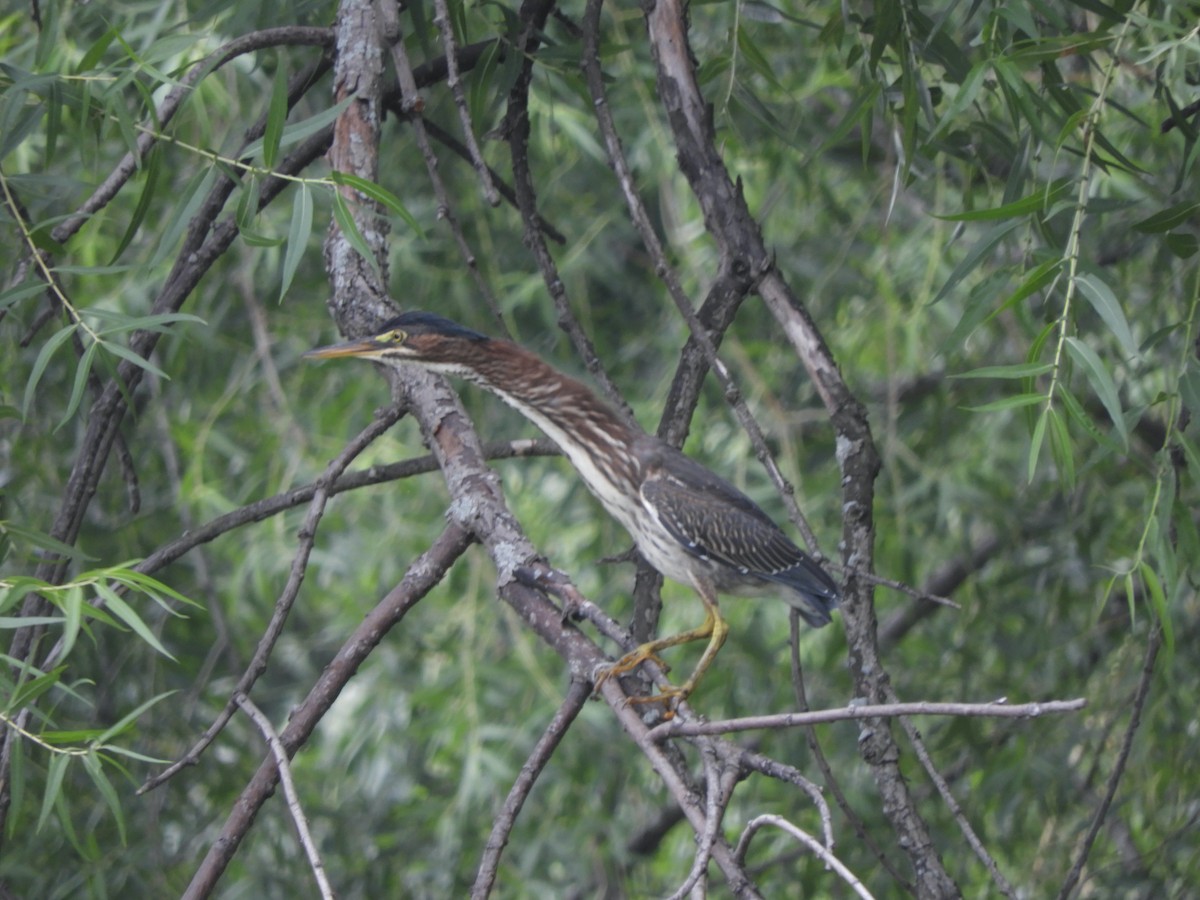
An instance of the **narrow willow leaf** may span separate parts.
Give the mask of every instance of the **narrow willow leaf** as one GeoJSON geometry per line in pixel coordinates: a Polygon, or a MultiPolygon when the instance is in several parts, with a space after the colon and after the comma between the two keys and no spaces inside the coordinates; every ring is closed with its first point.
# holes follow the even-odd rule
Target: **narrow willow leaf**
{"type": "Polygon", "coordinates": [[[1066,420],[1056,409],[1052,407],[1047,409],[1047,430],[1050,440],[1052,455],[1066,491],[1072,492],[1076,485],[1076,472],[1074,458],[1074,450],[1066,424],[1066,420]]]}
{"type": "Polygon", "coordinates": [[[1172,254],[1181,259],[1191,259],[1200,249],[1200,240],[1194,235],[1186,233],[1172,233],[1165,236],[1166,245],[1172,254]]]}
{"type": "Polygon", "coordinates": [[[1086,431],[1093,440],[1112,454],[1119,454],[1123,452],[1121,446],[1106,434],[1084,408],[1070,391],[1063,391],[1058,394],[1058,399],[1072,420],[1086,431]]]}
{"type": "Polygon", "coordinates": [[[239,230],[243,235],[250,230],[259,210],[261,183],[259,177],[251,173],[239,182],[239,195],[235,215],[235,220],[239,230]]]}
{"type": "Polygon", "coordinates": [[[66,666],[59,666],[50,672],[41,674],[30,680],[21,684],[8,700],[6,704],[10,710],[21,709],[33,703],[46,692],[55,687],[61,682],[61,677],[66,670],[66,666]]]}
{"type": "Polygon", "coordinates": [[[959,124],[962,113],[973,103],[991,68],[991,60],[983,60],[973,66],[951,100],[941,118],[927,139],[930,143],[937,139],[953,125],[959,124]]]}
{"type": "Polygon", "coordinates": [[[177,693],[177,691],[166,691],[146,700],[124,716],[118,721],[95,737],[95,741],[99,744],[105,744],[128,729],[141,717],[143,713],[155,706],[165,699],[177,693]]]}
{"type": "Polygon", "coordinates": [[[409,226],[419,233],[423,233],[419,223],[396,196],[385,188],[371,181],[349,173],[334,171],[330,177],[335,183],[352,187],[374,200],[401,217],[409,226]]]}
{"type": "Polygon", "coordinates": [[[168,375],[148,360],[133,351],[119,342],[104,342],[104,348],[107,352],[126,360],[143,369],[165,380],[170,380],[168,375]]]}
{"type": "Polygon", "coordinates": [[[78,561],[94,560],[80,549],[60,541],[45,533],[16,524],[10,521],[0,520],[0,530],[17,540],[27,543],[39,548],[78,561]]]}
{"type": "Polygon", "coordinates": [[[279,65],[276,70],[263,138],[263,158],[265,167],[271,170],[275,166],[288,112],[287,80],[285,66],[279,65]]]}
{"type": "Polygon", "coordinates": [[[334,218],[345,237],[359,254],[370,266],[377,276],[380,276],[377,260],[359,229],[345,200],[336,189],[333,193],[334,204],[333,208],[334,218]]]}
{"type": "Polygon", "coordinates": [[[164,595],[180,603],[197,608],[202,608],[201,604],[150,575],[129,568],[135,561],[131,561],[121,565],[103,570],[106,577],[150,597],[167,611],[177,615],[162,599],[164,595]]]}
{"type": "Polygon", "coordinates": [[[1093,389],[1106,409],[1113,424],[1120,435],[1123,447],[1128,441],[1128,434],[1118,393],[1114,380],[1108,370],[1095,352],[1086,344],[1074,337],[1067,337],[1066,342],[1068,352],[1082,369],[1093,389]]]}
{"type": "MultiPolygon", "coordinates": [[[[356,95],[350,95],[337,104],[324,110],[310,118],[293,124],[284,129],[279,139],[279,147],[283,148],[298,142],[317,132],[334,121],[356,99],[356,95]]],[[[252,142],[240,151],[240,156],[251,157],[263,151],[264,142],[263,138],[252,142]]]]}
{"type": "Polygon", "coordinates": [[[100,756],[93,750],[83,756],[84,768],[104,800],[117,824],[120,841],[123,847],[127,844],[127,837],[124,813],[116,791],[103,769],[100,756]]]}
{"type": "Polygon", "coordinates": [[[950,292],[968,275],[974,271],[1000,241],[1021,224],[1020,218],[999,223],[983,236],[971,249],[955,268],[932,301],[934,305],[950,292]]]}
{"type": "Polygon", "coordinates": [[[7,816],[7,825],[5,835],[10,840],[16,835],[17,823],[22,822],[22,813],[25,796],[26,776],[24,750],[24,740],[14,739],[11,743],[9,782],[11,794],[10,805],[7,816]]]}
{"type": "Polygon", "coordinates": [[[38,294],[46,290],[46,284],[39,280],[31,280],[16,285],[0,293],[0,311],[5,309],[28,297],[38,294]]]}
{"type": "Polygon", "coordinates": [[[96,67],[117,34],[116,29],[110,28],[94,41],[83,55],[75,68],[75,75],[90,71],[96,67]]]}
{"type": "Polygon", "coordinates": [[[1075,185],[1065,180],[1059,180],[1048,188],[1040,187],[1034,193],[1015,201],[990,209],[974,210],[956,214],[937,216],[937,218],[952,221],[980,221],[1004,219],[1024,216],[1050,209],[1054,204],[1070,194],[1075,185]]]}
{"type": "Polygon", "coordinates": [[[47,821],[61,794],[63,780],[71,757],[62,753],[54,753],[50,755],[42,804],[35,830],[39,834],[47,821]]]}
{"type": "Polygon", "coordinates": [[[0,630],[10,630],[19,629],[31,626],[45,626],[61,624],[65,620],[60,616],[5,616],[0,618],[0,630]]]}
{"type": "Polygon", "coordinates": [[[207,195],[216,177],[217,170],[211,166],[206,166],[196,173],[183,189],[178,204],[168,221],[151,260],[147,265],[147,269],[153,269],[174,251],[181,236],[207,195]]]}
{"type": "Polygon", "coordinates": [[[1138,350],[1128,323],[1119,302],[1109,287],[1099,278],[1090,274],[1081,274],[1076,276],[1075,282],[1081,294],[1086,298],[1120,343],[1128,358],[1137,356],[1138,350]]]}
{"type": "Polygon", "coordinates": [[[1047,421],[1050,408],[1047,404],[1038,417],[1032,435],[1028,452],[1027,463],[1027,483],[1033,483],[1042,444],[1044,440],[1047,421]]]}
{"type": "Polygon", "coordinates": [[[93,309],[88,311],[90,316],[115,323],[98,330],[99,335],[107,337],[132,331],[149,331],[159,333],[166,333],[171,330],[168,326],[181,323],[189,323],[203,325],[207,324],[205,320],[195,315],[183,313],[167,313],[136,317],[130,317],[123,314],[93,309]]]}
{"type": "Polygon", "coordinates": [[[1173,654],[1175,645],[1173,626],[1165,594],[1156,572],[1147,562],[1143,561],[1139,567],[1139,574],[1146,587],[1153,611],[1162,629],[1164,644],[1169,654],[1173,654]]]}
{"type": "Polygon", "coordinates": [[[68,658],[81,628],[83,618],[84,600],[82,588],[77,585],[66,591],[62,592],[58,599],[58,605],[64,613],[64,628],[62,638],[62,646],[59,656],[60,660],[68,658]]]}
{"type": "Polygon", "coordinates": [[[1043,288],[1057,278],[1064,262],[1060,257],[1045,261],[1027,273],[1025,279],[1017,289],[989,316],[988,321],[996,315],[1020,302],[1043,288]]]}
{"type": "Polygon", "coordinates": [[[1136,223],[1132,226],[1134,230],[1146,233],[1158,233],[1167,232],[1193,218],[1200,208],[1200,201],[1185,201],[1162,210],[1136,223]]]}
{"type": "Polygon", "coordinates": [[[294,200],[290,227],[283,264],[279,300],[282,302],[292,282],[297,269],[305,254],[312,228],[313,207],[311,189],[307,183],[301,183],[294,200]]]}
{"type": "Polygon", "coordinates": [[[994,412],[1030,406],[1046,401],[1045,395],[1038,393],[1025,393],[1007,397],[978,406],[972,407],[966,407],[967,411],[974,412],[994,412]]]}
{"type": "Polygon", "coordinates": [[[128,626],[144,641],[158,652],[174,661],[174,657],[167,651],[158,638],[131,606],[127,603],[109,587],[102,582],[97,582],[94,586],[95,590],[105,601],[107,609],[128,626]]]}
{"type": "Polygon", "coordinates": [[[997,378],[1002,379],[1014,379],[1032,377],[1050,372],[1054,367],[1051,362],[1044,363],[1026,363],[998,366],[982,367],[963,373],[950,375],[951,378],[964,379],[997,378]]]}
{"type": "Polygon", "coordinates": [[[58,430],[70,420],[78,409],[94,362],[99,341],[93,340],[86,349],[77,366],[72,390],[67,407],[62,418],[54,430],[58,430]]]}
{"type": "Polygon", "coordinates": [[[26,384],[22,406],[22,418],[27,420],[30,408],[37,387],[53,355],[75,332],[77,325],[73,323],[64,327],[52,335],[41,348],[32,368],[26,384]]]}
{"type": "Polygon", "coordinates": [[[144,185],[130,222],[109,261],[109,265],[114,264],[123,254],[137,233],[158,192],[161,180],[163,150],[156,143],[143,161],[144,185]]]}

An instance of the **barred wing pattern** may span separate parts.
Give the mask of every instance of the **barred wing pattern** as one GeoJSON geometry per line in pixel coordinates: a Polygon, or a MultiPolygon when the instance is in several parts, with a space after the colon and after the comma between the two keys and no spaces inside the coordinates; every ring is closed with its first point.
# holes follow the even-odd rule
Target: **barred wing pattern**
{"type": "Polygon", "coordinates": [[[694,557],[727,565],[746,578],[743,582],[735,576],[722,579],[720,569],[716,574],[717,587],[724,590],[753,589],[757,580],[765,579],[791,589],[795,593],[784,597],[812,627],[820,627],[830,622],[830,612],[837,604],[840,592],[830,576],[800,548],[748,497],[683,454],[664,446],[662,452],[672,451],[666,465],[652,465],[640,490],[645,503],[654,510],[663,527],[694,557]]]}

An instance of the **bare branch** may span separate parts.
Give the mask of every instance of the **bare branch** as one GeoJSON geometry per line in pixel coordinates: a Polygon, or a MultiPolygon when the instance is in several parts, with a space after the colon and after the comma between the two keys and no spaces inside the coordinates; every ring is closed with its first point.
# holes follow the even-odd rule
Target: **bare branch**
{"type": "Polygon", "coordinates": [[[656,741],[679,737],[725,734],[750,730],[787,728],[849,720],[902,717],[916,715],[934,715],[964,717],[1035,718],[1044,715],[1078,711],[1087,705],[1087,700],[1081,698],[1072,700],[1035,702],[1009,706],[1004,699],[986,703],[933,702],[900,702],[884,704],[867,704],[831,709],[747,717],[709,722],[684,722],[673,719],[656,726],[650,733],[650,739],[656,741]]]}
{"type": "Polygon", "coordinates": [[[270,622],[260,638],[250,664],[239,680],[233,694],[222,711],[187,753],[161,773],[148,781],[139,789],[139,793],[155,788],[186,767],[194,764],[232,717],[238,694],[245,695],[265,670],[274,647],[279,638],[306,574],[308,561],[329,494],[328,487],[360,453],[400,418],[400,409],[393,407],[384,412],[353,439],[327,467],[319,481],[298,534],[299,544],[293,560],[287,583],[276,602],[270,622]]]}
{"type": "Polygon", "coordinates": [[[330,884],[322,861],[311,835],[291,774],[289,756],[271,722],[253,702],[249,697],[239,692],[234,698],[235,703],[251,718],[268,744],[277,769],[289,811],[323,900],[333,900],[335,895],[330,884]]]}
{"type": "Polygon", "coordinates": [[[482,156],[474,131],[473,125],[460,78],[457,63],[457,47],[453,26],[446,0],[434,0],[435,15],[433,21],[439,31],[447,65],[447,85],[450,89],[458,111],[465,141],[470,153],[470,158],[477,173],[485,200],[493,207],[499,206],[500,198],[490,176],[490,171],[482,156]]]}
{"type": "Polygon", "coordinates": [[[517,817],[536,781],[591,694],[590,682],[573,680],[566,696],[523,766],[508,795],[500,812],[493,821],[492,827],[471,893],[472,900],[483,900],[489,896],[494,885],[501,856],[517,817]]]}
{"type": "MultiPolygon", "coordinates": [[[[400,583],[381,600],[343,644],[301,704],[296,708],[279,739],[289,758],[303,745],[361,664],[385,636],[428,591],[438,583],[471,542],[470,534],[451,523],[429,549],[411,563],[400,583]]],[[[184,897],[193,900],[209,896],[252,825],[258,811],[274,790],[279,775],[273,759],[268,755],[232,807],[229,817],[193,877],[184,897]]]]}
{"type": "Polygon", "coordinates": [[[1132,699],[1130,720],[1122,740],[1120,751],[1109,776],[1104,795],[1069,873],[1057,896],[1059,900],[1067,900],[1075,890],[1093,846],[1113,801],[1123,775],[1136,733],[1139,727],[1154,675],[1156,659],[1162,643],[1162,629],[1156,623],[1151,629],[1147,642],[1141,677],[1132,699]]]}
{"type": "Polygon", "coordinates": [[[736,850],[736,855],[739,860],[744,860],[750,841],[757,832],[768,825],[780,828],[798,840],[831,868],[854,890],[857,895],[865,900],[873,900],[873,896],[850,870],[828,850],[804,831],[782,817],[775,815],[761,815],[750,822],[739,840],[736,850]]]}

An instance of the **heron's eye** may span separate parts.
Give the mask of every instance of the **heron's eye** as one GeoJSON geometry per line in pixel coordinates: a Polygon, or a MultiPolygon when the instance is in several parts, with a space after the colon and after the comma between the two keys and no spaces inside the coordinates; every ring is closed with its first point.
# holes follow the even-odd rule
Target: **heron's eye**
{"type": "Polygon", "coordinates": [[[379,339],[381,342],[394,344],[398,345],[403,343],[407,338],[407,333],[399,329],[394,329],[382,335],[379,339]]]}

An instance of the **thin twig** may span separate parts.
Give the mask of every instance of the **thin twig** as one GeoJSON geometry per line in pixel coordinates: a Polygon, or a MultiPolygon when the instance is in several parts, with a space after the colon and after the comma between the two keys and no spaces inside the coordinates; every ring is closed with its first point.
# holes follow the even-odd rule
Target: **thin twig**
{"type": "Polygon", "coordinates": [[[1093,846],[1114,799],[1126,766],[1153,680],[1156,660],[1162,641],[1161,627],[1155,624],[1150,631],[1140,680],[1133,697],[1131,717],[1122,740],[1121,748],[1107,782],[1105,793],[1077,855],[1073,865],[1057,896],[1058,900],[1067,900],[1074,890],[1081,876],[1093,846]]]}
{"type": "Polygon", "coordinates": [[[555,4],[546,0],[526,0],[522,9],[523,28],[517,42],[517,51],[523,54],[522,66],[508,96],[508,106],[504,122],[504,128],[510,147],[513,182],[522,219],[524,243],[533,253],[557,313],[557,325],[566,332],[582,362],[605,396],[630,422],[636,421],[631,408],[601,362],[590,339],[572,312],[564,283],[538,225],[540,219],[529,156],[529,92],[533,76],[534,52],[541,38],[542,29],[549,11],[555,4]]]}
{"type": "MultiPolygon", "coordinates": [[[[289,753],[294,753],[309,737],[359,667],[389,631],[403,619],[407,612],[438,583],[471,543],[470,534],[453,522],[446,528],[429,549],[412,561],[399,584],[387,593],[345,641],[300,705],[292,712],[287,725],[280,734],[280,742],[289,753]]],[[[273,792],[278,776],[274,760],[268,756],[232,806],[229,817],[192,879],[184,898],[192,900],[210,896],[217,881],[251,827],[257,812],[273,792]]]]}
{"type": "Polygon", "coordinates": [[[326,468],[319,481],[298,534],[299,541],[286,585],[276,601],[271,619],[259,641],[251,661],[221,712],[184,756],[158,775],[150,779],[139,789],[139,793],[152,789],[172,777],[183,768],[194,764],[228,722],[236,706],[235,698],[238,693],[246,694],[266,668],[271,654],[279,638],[303,581],[319,524],[329,497],[329,487],[353,460],[401,417],[400,408],[392,406],[362,430],[326,468]]]}
{"type": "Polygon", "coordinates": [[[736,847],[736,858],[743,862],[751,840],[758,831],[769,825],[779,828],[798,840],[833,870],[864,900],[873,900],[873,896],[856,876],[839,860],[817,840],[792,823],[780,816],[774,815],[763,815],[755,818],[747,825],[736,847]]]}
{"type": "MultiPolygon", "coordinates": [[[[922,766],[955,820],[968,845],[987,870],[998,890],[1010,900],[1016,900],[1016,890],[1000,870],[994,859],[979,838],[969,820],[963,812],[948,784],[936,767],[920,734],[908,717],[901,717],[900,722],[922,766]]],[[[888,688],[891,699],[895,702],[897,698],[889,684],[888,688]]],[[[1084,700],[1072,701],[1079,704],[1079,709],[1084,704],[1084,700]]],[[[1040,715],[1045,709],[1040,709],[1036,714],[1040,715]]],[[[1031,704],[1036,707],[1043,704],[1031,704]]]]}
{"type": "Polygon", "coordinates": [[[585,681],[573,680],[563,701],[522,767],[500,811],[494,819],[471,893],[472,900],[485,900],[490,894],[495,882],[502,852],[506,846],[517,817],[537,779],[551,758],[570,726],[583,708],[591,693],[591,684],[585,681]]]}
{"type": "MultiPolygon", "coordinates": [[[[400,111],[410,125],[426,166],[426,170],[438,204],[438,217],[446,222],[465,265],[494,319],[506,336],[510,336],[496,297],[479,269],[477,256],[471,248],[462,230],[450,199],[450,194],[439,172],[438,159],[429,140],[428,126],[423,117],[424,101],[419,95],[416,77],[405,47],[396,7],[383,4],[381,9],[386,17],[383,24],[383,35],[390,49],[400,88],[399,103],[400,111]]],[[[471,158],[477,169],[482,167],[481,182],[495,194],[495,188],[476,146],[467,120],[465,127],[474,151],[471,158]]],[[[457,51],[451,40],[445,55],[447,77],[457,84],[458,60],[457,51]]]]}
{"type": "MultiPolygon", "coordinates": [[[[902,888],[912,894],[912,884],[892,862],[845,795],[823,751],[815,726],[809,725],[804,728],[807,744],[815,762],[820,770],[826,786],[833,795],[835,801],[853,829],[856,836],[871,852],[883,867],[902,888]]],[[[801,711],[810,711],[799,653],[800,619],[798,612],[792,609],[789,616],[792,680],[796,702],[801,711]]],[[[832,836],[827,834],[829,850],[833,849],[832,836]]]]}
{"type": "Polygon", "coordinates": [[[751,730],[791,728],[796,726],[874,718],[890,718],[917,715],[935,715],[965,717],[1034,718],[1043,715],[1078,711],[1087,705],[1087,700],[1080,698],[1072,700],[1035,702],[1010,706],[1004,699],[987,703],[932,702],[902,702],[882,704],[868,704],[821,710],[747,717],[709,722],[685,722],[670,720],[655,727],[649,735],[652,740],[659,741],[671,738],[725,734],[751,730]]]}
{"type": "Polygon", "coordinates": [[[335,894],[328,880],[324,865],[311,835],[290,770],[290,758],[271,722],[249,697],[240,692],[234,695],[234,701],[253,721],[268,744],[278,772],[279,778],[291,816],[323,900],[333,900],[335,894]]]}
{"type": "Polygon", "coordinates": [[[447,82],[459,114],[461,125],[472,163],[478,175],[484,198],[491,207],[499,206],[500,199],[491,177],[489,168],[484,160],[474,133],[474,128],[459,75],[457,60],[457,46],[452,22],[446,0],[434,0],[435,13],[433,21],[439,32],[447,65],[447,82]]]}
{"type": "MultiPolygon", "coordinates": [[[[193,529],[159,548],[134,567],[135,571],[151,574],[179,558],[197,546],[211,541],[237,528],[258,522],[310,501],[320,486],[320,480],[254,502],[229,512],[193,529]]],[[[349,491],[437,471],[439,463],[431,454],[344,473],[328,488],[328,496],[332,497],[349,491]]],[[[489,442],[483,446],[485,457],[490,460],[559,455],[560,451],[549,439],[517,439],[519,440],[489,442]]]]}

